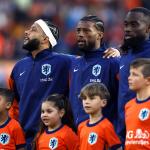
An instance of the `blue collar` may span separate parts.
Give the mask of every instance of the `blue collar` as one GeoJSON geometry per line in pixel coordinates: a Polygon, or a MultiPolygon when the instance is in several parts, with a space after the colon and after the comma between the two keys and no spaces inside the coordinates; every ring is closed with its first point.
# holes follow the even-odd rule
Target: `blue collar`
{"type": "Polygon", "coordinates": [[[47,134],[51,134],[56,132],[61,129],[64,125],[62,124],[61,126],[56,129],[52,131],[48,131],[48,128],[46,128],[46,132],[47,134]]]}
{"type": "Polygon", "coordinates": [[[130,48],[129,51],[131,53],[138,53],[146,50],[146,51],[150,49],[150,39],[143,41],[140,43],[138,43],[137,50],[136,51],[134,50],[133,52],[133,48],[130,48]]]}
{"type": "Polygon", "coordinates": [[[88,127],[92,127],[97,125],[98,124],[103,120],[106,118],[104,117],[103,117],[95,123],[91,124],[89,123],[89,119],[86,124],[88,127]]]}
{"type": "Polygon", "coordinates": [[[4,127],[10,122],[11,118],[9,116],[8,119],[4,122],[5,123],[1,125],[0,128],[3,128],[4,127]]]}
{"type": "Polygon", "coordinates": [[[104,51],[107,49],[105,47],[101,47],[101,48],[90,51],[85,52],[83,56],[84,57],[87,59],[92,58],[99,57],[100,58],[104,55],[104,51]]]}
{"type": "Polygon", "coordinates": [[[140,100],[136,98],[136,102],[138,103],[142,103],[146,102],[150,100],[150,97],[149,97],[144,100],[140,100]]]}
{"type": "Polygon", "coordinates": [[[35,58],[33,58],[31,53],[28,53],[27,56],[31,57],[33,59],[38,60],[42,58],[44,58],[51,54],[52,54],[52,50],[50,49],[45,49],[43,50],[37,54],[35,58]]]}

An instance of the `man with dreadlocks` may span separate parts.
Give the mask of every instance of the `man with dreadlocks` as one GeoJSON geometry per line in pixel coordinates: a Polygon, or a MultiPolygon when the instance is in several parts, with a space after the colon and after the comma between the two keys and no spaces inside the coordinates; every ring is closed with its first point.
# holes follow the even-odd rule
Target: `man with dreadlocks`
{"type": "Polygon", "coordinates": [[[31,26],[29,30],[25,31],[25,36],[24,41],[23,48],[29,52],[28,56],[18,62],[13,69],[10,78],[10,85],[14,92],[15,92],[15,96],[16,100],[10,112],[10,116],[14,118],[18,119],[25,132],[27,143],[27,150],[31,150],[31,143],[37,131],[40,118],[40,107],[42,100],[46,98],[49,94],[56,93],[67,95],[68,93],[69,74],[70,60],[68,56],[57,54],[52,52],[52,48],[56,45],[59,36],[59,32],[57,27],[49,22],[39,19],[31,26]],[[17,104],[19,104],[19,113],[16,111],[18,111],[17,104]],[[16,115],[19,114],[19,115],[19,117],[16,115]]]}
{"type": "Polygon", "coordinates": [[[117,110],[117,105],[118,83],[117,76],[119,69],[119,63],[117,58],[111,58],[109,59],[103,58],[103,53],[106,49],[103,42],[102,41],[104,34],[104,25],[103,21],[96,16],[90,15],[82,18],[77,25],[76,32],[77,39],[77,43],[79,48],[84,54],[82,57],[78,57],[73,61],[71,69],[70,80],[70,102],[73,112],[75,124],[77,125],[88,118],[87,113],[86,115],[84,111],[81,102],[78,97],[79,93],[80,95],[80,90],[87,84],[91,82],[101,82],[105,84],[109,90],[110,94],[111,94],[111,98],[107,106],[104,110],[104,116],[106,116],[116,126],[117,110]]]}
{"type": "MultiPolygon", "coordinates": [[[[29,52],[28,56],[18,62],[13,69],[9,81],[11,89],[15,92],[16,99],[10,112],[10,116],[19,120],[25,132],[27,143],[27,149],[31,149],[30,145],[38,129],[38,125],[40,118],[40,105],[43,99],[45,99],[49,94],[57,93],[67,95],[69,88],[69,71],[72,59],[75,57],[71,56],[65,55],[52,52],[52,48],[56,45],[59,37],[59,32],[57,27],[50,22],[39,19],[31,26],[29,30],[25,31],[25,36],[24,41],[23,48],[29,52]],[[19,105],[19,114],[18,111],[18,103],[19,105]]],[[[112,56],[117,55],[117,51],[112,49],[112,51],[108,51],[106,55],[112,56]]]]}

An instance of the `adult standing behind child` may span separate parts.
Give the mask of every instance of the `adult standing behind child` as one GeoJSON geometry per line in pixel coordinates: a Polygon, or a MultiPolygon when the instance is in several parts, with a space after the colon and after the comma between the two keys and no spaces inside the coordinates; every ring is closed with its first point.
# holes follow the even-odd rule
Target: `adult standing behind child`
{"type": "Polygon", "coordinates": [[[78,132],[80,140],[80,150],[98,150],[109,149],[107,148],[118,150],[122,150],[121,145],[121,143],[114,130],[112,123],[107,119],[103,116],[102,111],[103,108],[106,107],[108,99],[110,98],[110,95],[105,85],[100,83],[90,83],[88,84],[82,88],[80,95],[81,100],[82,98],[83,107],[85,111],[89,116],[89,120],[87,120],[81,123],[78,128],[78,132]]]}
{"type": "Polygon", "coordinates": [[[52,94],[42,102],[41,111],[41,116],[42,124],[41,129],[36,141],[36,150],[54,149],[61,150],[78,150],[79,146],[79,143],[77,135],[73,132],[71,128],[68,125],[72,126],[71,125],[69,121],[69,118],[66,117],[68,112],[67,111],[67,102],[63,95],[57,94],[52,94]]]}
{"type": "MultiPolygon", "coordinates": [[[[55,93],[63,94],[64,95],[68,95],[69,89],[69,71],[71,63],[71,57],[67,55],[59,54],[52,51],[53,47],[58,44],[57,43],[59,36],[59,32],[58,27],[54,25],[51,22],[40,19],[35,21],[29,29],[25,31],[25,34],[23,48],[29,52],[28,56],[18,61],[12,71],[9,82],[11,88],[15,94],[15,100],[13,106],[10,111],[10,115],[14,118],[18,119],[25,132],[26,139],[27,143],[27,150],[31,150],[31,144],[38,130],[38,125],[40,118],[40,105],[43,99],[44,99],[49,95],[55,93]]],[[[107,53],[111,56],[109,52],[107,53]]]]}
{"type": "Polygon", "coordinates": [[[125,117],[126,129],[126,133],[125,150],[145,150],[150,149],[150,58],[148,59],[140,58],[133,61],[130,66],[130,74],[128,78],[129,86],[130,89],[136,92],[136,97],[128,102],[125,106],[125,117]]]}
{"type": "Polygon", "coordinates": [[[70,58],[67,56],[53,52],[52,49],[57,43],[59,36],[59,32],[58,27],[54,25],[51,22],[40,19],[35,21],[31,27],[27,31],[26,29],[25,34],[23,48],[29,52],[28,56],[24,58],[17,62],[17,63],[13,69],[10,78],[10,88],[14,91],[16,100],[10,112],[11,116],[18,119],[25,132],[26,139],[27,143],[27,150],[31,150],[31,144],[38,130],[38,124],[40,120],[40,105],[43,99],[44,99],[49,95],[53,93],[57,93],[67,95],[69,86],[69,78],[70,58]],[[18,105],[19,107],[19,118],[18,115],[18,105]]]}
{"type": "Polygon", "coordinates": [[[83,52],[83,56],[79,57],[78,57],[72,61],[72,63],[70,75],[70,99],[69,97],[70,102],[73,112],[75,124],[78,125],[83,121],[87,120],[88,119],[88,115],[84,112],[82,104],[78,97],[82,88],[83,87],[87,84],[93,82],[104,83],[110,92],[111,98],[108,104],[104,109],[103,111],[106,116],[116,125],[117,112],[118,100],[117,102],[118,90],[118,81],[117,77],[119,70],[119,62],[117,58],[104,58],[104,52],[107,48],[105,47],[103,42],[104,32],[104,22],[97,16],[92,15],[88,15],[80,19],[78,23],[76,28],[76,32],[78,48],[83,52]]]}
{"type": "Polygon", "coordinates": [[[7,89],[1,88],[0,89],[0,150],[7,150],[5,149],[13,150],[17,149],[18,150],[25,150],[25,139],[23,131],[20,125],[16,120],[12,119],[8,116],[8,111],[10,108],[13,102],[14,96],[13,92],[7,89]]]}
{"type": "Polygon", "coordinates": [[[124,30],[125,34],[124,39],[124,43],[122,46],[123,52],[123,56],[122,54],[120,62],[119,81],[119,85],[118,104],[118,124],[117,131],[123,143],[124,143],[125,139],[125,130],[126,132],[125,126],[124,107],[127,102],[131,99],[135,97],[135,92],[134,92],[129,89],[128,80],[129,73],[130,63],[137,58],[150,58],[150,10],[147,9],[142,7],[138,7],[130,10],[127,14],[124,21],[124,30]]]}

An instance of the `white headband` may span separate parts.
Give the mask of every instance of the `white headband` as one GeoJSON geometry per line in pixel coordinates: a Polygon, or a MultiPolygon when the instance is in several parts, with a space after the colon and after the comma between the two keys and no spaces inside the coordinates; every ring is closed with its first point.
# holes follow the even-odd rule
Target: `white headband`
{"type": "Polygon", "coordinates": [[[51,31],[46,23],[41,19],[38,20],[34,22],[36,23],[41,27],[44,32],[49,38],[49,41],[51,44],[53,48],[57,43],[57,42],[51,31]]]}

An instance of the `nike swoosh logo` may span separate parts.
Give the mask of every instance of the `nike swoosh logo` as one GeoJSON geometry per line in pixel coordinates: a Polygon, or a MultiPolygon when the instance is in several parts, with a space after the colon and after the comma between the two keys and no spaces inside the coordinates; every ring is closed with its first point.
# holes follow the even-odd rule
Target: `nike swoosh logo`
{"type": "Polygon", "coordinates": [[[72,70],[75,72],[76,72],[79,70],[77,69],[72,70]]]}
{"type": "Polygon", "coordinates": [[[24,70],[21,74],[20,72],[20,76],[22,76],[25,72],[24,70]]]}
{"type": "Polygon", "coordinates": [[[119,69],[121,69],[125,66],[123,65],[119,67],[121,68],[119,69]]]}

